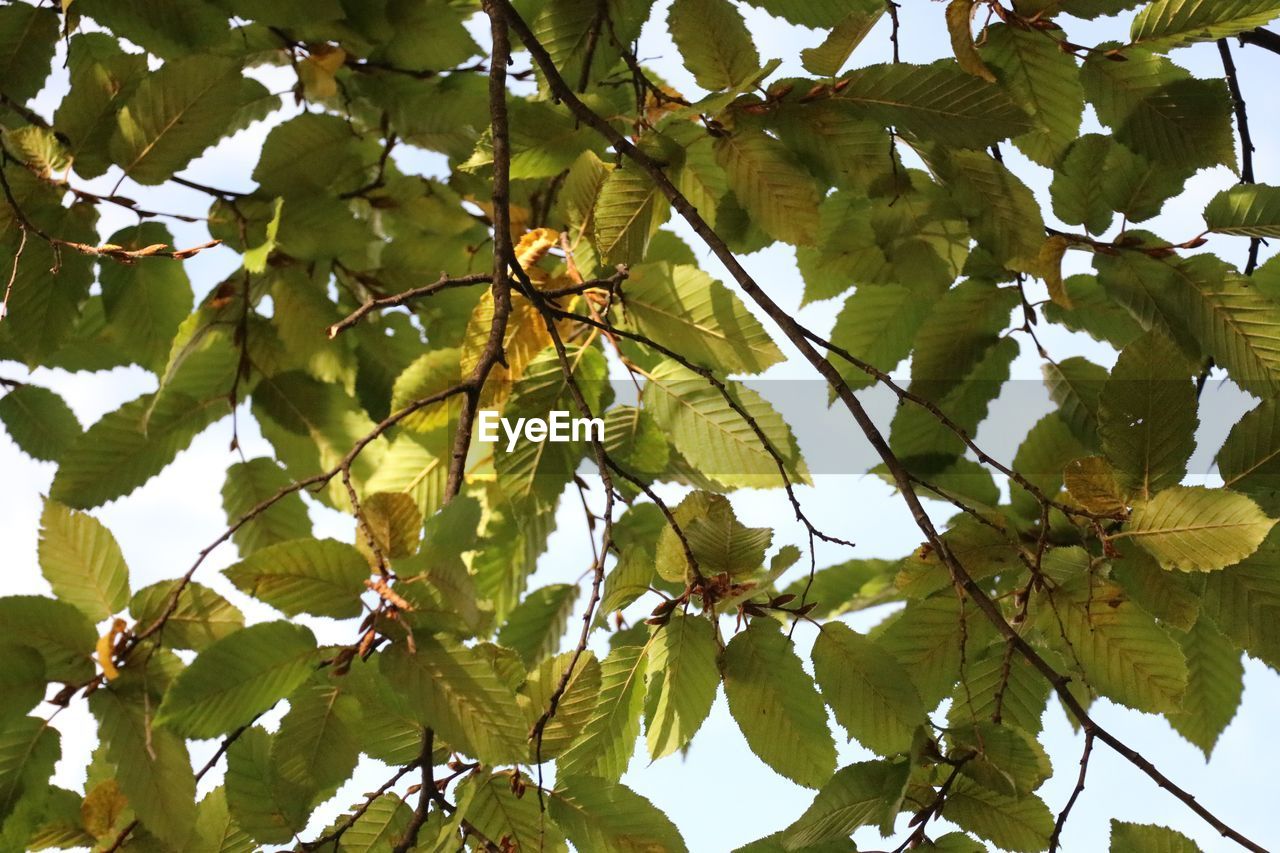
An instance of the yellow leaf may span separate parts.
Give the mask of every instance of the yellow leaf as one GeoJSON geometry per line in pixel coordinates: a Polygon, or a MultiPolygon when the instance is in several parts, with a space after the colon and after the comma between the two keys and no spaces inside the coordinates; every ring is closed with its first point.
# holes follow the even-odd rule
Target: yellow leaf
{"type": "Polygon", "coordinates": [[[1092,456],[1071,461],[1064,470],[1064,483],[1071,496],[1078,505],[1091,512],[1103,514],[1114,514],[1123,512],[1125,505],[1114,471],[1106,460],[1098,456],[1092,456]]]}
{"type": "Polygon", "coordinates": [[[1067,238],[1055,235],[1048,238],[1042,246],[1037,259],[1037,267],[1046,284],[1051,300],[1067,310],[1073,307],[1065,287],[1061,269],[1062,259],[1071,242],[1067,238]]]}
{"type": "Polygon", "coordinates": [[[335,75],[346,62],[346,52],[340,47],[325,44],[312,47],[308,55],[298,67],[298,73],[308,99],[319,100],[334,97],[338,91],[335,75]]]}
{"type": "MultiPolygon", "coordinates": [[[[497,363],[491,371],[481,397],[481,407],[500,409],[509,396],[511,384],[519,379],[528,365],[539,352],[553,343],[538,309],[522,296],[512,291],[512,306],[504,336],[504,352],[507,367],[497,363]]],[[[486,291],[473,310],[461,348],[461,372],[463,377],[469,377],[474,370],[487,343],[493,318],[493,297],[491,291],[486,291]]]]}
{"type": "Polygon", "coordinates": [[[981,58],[975,46],[972,31],[972,15],[975,4],[974,0],[952,0],[946,9],[946,17],[953,49],[960,67],[970,74],[992,83],[996,82],[996,78],[981,58]]]}
{"type": "Polygon", "coordinates": [[[541,227],[529,231],[522,236],[515,248],[516,258],[522,269],[528,270],[542,259],[551,248],[558,244],[560,233],[553,229],[541,227]]]}
{"type": "Polygon", "coordinates": [[[128,804],[115,779],[107,779],[97,785],[87,793],[81,805],[81,821],[85,829],[93,836],[100,839],[120,830],[117,824],[121,822],[121,817],[128,808],[128,804]]]}
{"type": "Polygon", "coordinates": [[[98,639],[96,646],[96,655],[105,677],[109,682],[118,678],[119,672],[113,661],[113,652],[116,639],[125,629],[126,624],[122,619],[116,618],[108,632],[98,639]]]}

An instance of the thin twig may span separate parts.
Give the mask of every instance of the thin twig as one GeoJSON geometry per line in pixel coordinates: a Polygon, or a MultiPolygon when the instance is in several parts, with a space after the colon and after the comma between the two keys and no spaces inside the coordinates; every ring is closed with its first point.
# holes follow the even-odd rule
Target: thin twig
{"type": "Polygon", "coordinates": [[[0,301],[0,323],[8,316],[8,306],[19,270],[20,261],[26,246],[28,232],[26,228],[20,228],[20,241],[13,259],[12,268],[4,292],[3,297],[0,301]]]}
{"type": "Polygon", "coordinates": [[[1085,736],[1084,744],[1079,764],[1079,775],[1075,786],[1067,802],[1057,818],[1049,842],[1049,853],[1056,853],[1060,842],[1060,837],[1065,827],[1066,822],[1072,809],[1085,787],[1087,773],[1095,736],[1092,727],[1086,727],[1084,732],[1085,736]]]}

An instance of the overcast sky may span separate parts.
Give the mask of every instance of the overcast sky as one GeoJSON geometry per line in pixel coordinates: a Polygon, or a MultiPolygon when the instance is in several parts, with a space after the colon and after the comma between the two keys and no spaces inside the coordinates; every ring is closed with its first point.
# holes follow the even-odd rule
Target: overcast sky
{"type": "MultiPolygon", "coordinates": [[[[752,755],[729,715],[722,694],[686,759],[674,755],[648,767],[641,747],[624,781],[671,815],[694,853],[727,851],[784,827],[807,807],[814,793],[783,780],[752,755]]],[[[1247,662],[1243,706],[1208,764],[1160,718],[1118,708],[1103,700],[1094,706],[1099,721],[1147,756],[1224,820],[1264,845],[1280,843],[1274,820],[1273,755],[1269,727],[1280,704],[1280,678],[1259,664],[1247,662]]],[[[229,451],[230,419],[209,428],[165,472],[131,495],[95,512],[114,532],[130,565],[133,589],[181,574],[226,525],[219,496],[226,466],[237,459],[229,451]]],[[[1214,831],[1101,744],[1093,754],[1088,785],[1063,836],[1067,851],[1105,850],[1110,818],[1169,825],[1195,838],[1206,852],[1227,849],[1214,831]]],[[[856,551],[820,544],[818,566],[858,557],[900,557],[916,546],[921,538],[899,498],[874,477],[821,475],[799,494],[816,525],[857,541],[856,551]]],[[[0,532],[8,594],[49,593],[36,562],[37,518],[55,466],[29,460],[0,432],[0,532]]],[[[153,376],[133,368],[78,375],[0,362],[0,375],[45,384],[63,395],[85,425],[156,385],[153,376]]],[[[1280,183],[1279,119],[1271,89],[1280,58],[1253,48],[1235,48],[1244,94],[1251,105],[1259,181],[1280,183]]],[[[1024,430],[1043,414],[1038,355],[1025,344],[1013,368],[1018,387],[1007,389],[978,437],[1007,462],[1016,446],[1005,437],[1024,430]]],[[[778,301],[820,332],[828,331],[840,302],[836,300],[799,309],[801,283],[790,247],[776,247],[747,257],[746,265],[778,301]]],[[[245,190],[268,124],[258,124],[212,149],[185,172],[213,185],[245,190]]],[[[534,584],[576,580],[591,560],[578,502],[567,502],[534,584]]],[[[1203,203],[1236,179],[1222,168],[1198,174],[1181,200],[1144,228],[1180,241],[1201,232],[1203,203]]],[[[902,59],[921,63],[949,53],[941,3],[905,0],[902,11],[902,59]]],[[[1202,410],[1215,414],[1202,430],[1202,447],[1191,464],[1192,479],[1213,484],[1212,456],[1234,419],[1253,404],[1239,392],[1215,382],[1206,389],[1202,410]]],[[[1057,775],[1039,791],[1056,814],[1074,785],[1081,743],[1055,701],[1046,715],[1047,746],[1057,775]]],[[[82,788],[87,757],[96,741],[84,702],[78,701],[56,719],[65,750],[54,780],[65,787],[82,788]]],[[[782,58],[781,76],[800,75],[799,50],[819,43],[823,36],[747,10],[763,58],[782,58]]],[[[775,546],[806,542],[781,493],[741,492],[732,499],[744,524],[776,527],[775,546]]],[[[699,91],[680,65],[665,30],[665,1],[644,33],[638,52],[686,95],[699,91]]],[[[351,783],[318,812],[307,838],[390,774],[381,764],[365,760],[351,783]]],[[[255,622],[280,616],[235,591],[217,572],[237,557],[229,544],[216,551],[196,577],[231,598],[255,622]]],[[[126,184],[123,193],[154,209],[204,213],[209,199],[181,188],[142,188],[126,184]]],[[[201,254],[186,264],[199,298],[239,264],[238,256],[223,248],[201,254]]],[[[1110,367],[1115,354],[1080,335],[1050,329],[1041,338],[1055,359],[1081,354],[1110,367]]],[[[836,417],[838,433],[821,424],[796,424],[802,448],[820,441],[847,441],[848,453],[865,457],[867,448],[851,424],[836,417]]],[[[1214,46],[1198,45],[1173,56],[1200,77],[1222,75],[1214,46]]],[[[1083,45],[1126,36],[1127,28],[1112,21],[1068,26],[1072,40],[1083,45]]],[[[1048,207],[1048,174],[1005,146],[1007,161],[1048,207]]],[[[351,519],[312,504],[316,535],[352,540],[351,519]]],[[[855,53],[852,65],[889,59],[887,22],[882,22],[855,53]]],[[[272,454],[242,409],[239,435],[248,457],[272,454]]],[[[396,157],[404,168],[439,174],[444,162],[437,156],[403,151],[396,157]]],[[[49,117],[66,88],[65,73],[59,68],[35,106],[49,117]]],[[[1241,264],[1246,242],[1217,237],[1207,248],[1241,264]]],[[[796,358],[769,371],[769,379],[811,378],[808,366],[796,358]]],[[[349,632],[327,619],[306,620],[323,640],[349,641],[349,632]]],[[[180,247],[208,239],[202,226],[171,222],[180,247]]],[[[102,236],[135,222],[123,211],[103,206],[102,236]]],[[[285,71],[260,74],[274,92],[286,91],[293,84],[285,71]]],[[[713,275],[724,273],[683,227],[672,226],[692,243],[713,275]]],[[[840,764],[872,757],[857,745],[843,745],[840,764]]],[[[865,629],[885,616],[882,610],[849,619],[854,628],[865,629]]],[[[815,631],[803,625],[794,634],[805,659],[815,631]]],[[[854,836],[865,850],[883,845],[873,829],[854,836]]],[[[109,191],[118,176],[111,173],[85,187],[109,191]]],[[[199,744],[193,757],[201,764],[215,743],[199,744]]],[[[221,782],[217,772],[206,778],[201,792],[221,782]]],[[[935,505],[935,518],[946,519],[949,509],[935,505]]],[[[817,385],[803,393],[826,395],[817,385]]]]}

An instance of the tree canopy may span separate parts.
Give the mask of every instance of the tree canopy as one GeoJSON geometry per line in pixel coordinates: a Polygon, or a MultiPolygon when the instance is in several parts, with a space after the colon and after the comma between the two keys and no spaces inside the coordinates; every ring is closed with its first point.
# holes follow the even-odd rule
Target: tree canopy
{"type": "MultiPolygon", "coordinates": [[[[156,851],[686,851],[680,827],[621,780],[636,757],[679,762],[721,694],[758,762],[813,792],[812,805],[740,852],[852,850],[856,830],[878,826],[894,849],[1055,851],[1098,750],[1114,751],[1234,845],[1264,850],[1094,717],[1098,699],[1159,716],[1208,757],[1242,701],[1243,654],[1280,670],[1280,467],[1280,260],[1262,262],[1264,241],[1280,237],[1280,187],[1256,183],[1247,111],[1232,54],[1241,46],[1280,53],[1278,0],[951,0],[932,15],[954,55],[925,65],[900,61],[899,5],[883,0],[68,0],[60,2],[0,4],[0,305],[0,423],[23,453],[57,466],[40,518],[38,564],[52,595],[0,597],[0,848],[156,851]],[[859,556],[818,566],[818,546],[851,547],[871,519],[824,530],[804,510],[825,495],[781,406],[746,382],[789,360],[825,382],[850,444],[868,447],[919,529],[892,560],[859,556]],[[134,583],[120,542],[92,511],[142,488],[205,431],[230,425],[231,449],[221,489],[226,531],[157,584],[134,583]],[[1021,347],[1039,354],[1053,407],[1008,454],[975,441],[1021,347]],[[84,428],[62,396],[17,369],[99,372],[128,364],[149,372],[154,388],[84,428]],[[1186,481],[1209,376],[1226,378],[1256,401],[1215,452],[1220,488],[1186,481]],[[581,503],[595,556],[578,583],[531,584],[562,505],[581,503]],[[86,702],[99,732],[82,793],[49,782],[62,753],[54,714],[86,702]],[[799,57],[807,77],[784,77],[756,45],[749,8],[826,35],[799,57]],[[802,325],[784,283],[754,278],[747,255],[779,243],[792,248],[805,303],[831,301],[830,328],[802,325]],[[560,412],[604,423],[564,441],[478,439],[482,412],[535,420],[560,412]],[[1199,234],[1142,230],[1212,166],[1237,176],[1205,205],[1199,234]],[[194,165],[210,147],[262,122],[270,128],[244,189],[194,165]],[[793,542],[738,519],[736,492],[772,489],[805,534],[793,542]],[[1041,717],[1052,702],[1084,733],[1079,767],[1051,767],[1041,717]],[[661,27],[697,90],[678,91],[635,49],[643,27],[661,27]],[[1053,359],[1037,335],[1053,327],[1082,333],[1118,355],[1110,369],[1081,356],[1053,359]],[[388,766],[387,782],[313,824],[364,756],[388,766]],[[206,197],[207,208],[151,211],[130,189],[172,186],[206,197]],[[230,250],[237,260],[223,281],[192,281],[187,261],[230,250]],[[309,509],[321,506],[348,517],[349,538],[318,538],[309,509]],[[1127,40],[1087,44],[1088,21],[1112,15],[1127,23],[1127,40]],[[1218,52],[1222,78],[1199,78],[1178,63],[1181,52],[1218,52]],[[862,62],[857,49],[872,30],[892,39],[891,61],[862,62]],[[1037,791],[1056,772],[1079,780],[1055,809],[1037,791]],[[246,420],[265,437],[270,455],[236,453],[246,420]],[[867,412],[868,388],[898,403],[887,427],[867,412]],[[839,768],[836,745],[849,738],[874,756],[839,768]],[[207,228],[207,240],[175,246],[172,222],[207,228]],[[105,235],[98,218],[114,208],[138,223],[105,235]],[[884,619],[864,633],[843,617],[875,607],[884,619]],[[203,767],[192,761],[193,741],[219,743],[203,767]],[[237,556],[220,574],[204,564],[230,548],[237,556]],[[50,81],[62,99],[50,110],[36,99],[50,81]],[[437,175],[413,170],[427,154],[444,164],[437,175]],[[806,662],[792,639],[815,636],[806,662]]],[[[1115,820],[1112,851],[1197,850],[1178,830],[1115,820]]]]}

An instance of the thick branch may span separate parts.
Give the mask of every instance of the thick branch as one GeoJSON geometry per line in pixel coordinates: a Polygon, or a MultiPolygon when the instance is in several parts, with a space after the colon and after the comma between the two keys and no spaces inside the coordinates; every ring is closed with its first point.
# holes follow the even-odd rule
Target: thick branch
{"type": "Polygon", "coordinates": [[[1241,43],[1257,46],[1276,53],[1280,55],[1280,35],[1263,28],[1258,28],[1251,31],[1241,33],[1238,37],[1241,43]]]}

